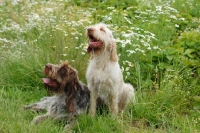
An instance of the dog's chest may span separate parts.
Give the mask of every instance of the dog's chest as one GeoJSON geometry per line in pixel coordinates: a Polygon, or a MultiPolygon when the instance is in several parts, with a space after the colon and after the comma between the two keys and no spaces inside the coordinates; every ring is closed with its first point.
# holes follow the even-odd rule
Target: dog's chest
{"type": "Polygon", "coordinates": [[[98,95],[102,100],[107,101],[107,99],[111,93],[114,93],[112,92],[116,90],[112,90],[115,88],[111,87],[111,81],[104,81],[106,82],[99,81],[98,83],[98,80],[95,84],[96,87],[95,87],[97,90],[98,95]]]}
{"type": "Polygon", "coordinates": [[[115,80],[116,77],[117,79],[120,75],[119,76],[120,69],[118,64],[117,63],[113,63],[109,62],[99,63],[91,61],[88,68],[87,73],[87,79],[88,79],[92,78],[96,80],[96,82],[99,82],[107,80],[115,80]]]}
{"type": "Polygon", "coordinates": [[[106,100],[109,96],[112,93],[116,91],[117,91],[119,85],[121,81],[120,81],[122,76],[120,75],[121,73],[120,69],[118,64],[109,64],[109,63],[105,65],[100,64],[98,65],[94,64],[90,64],[90,65],[87,71],[87,77],[88,83],[92,83],[94,86],[93,90],[94,89],[96,89],[98,93],[99,97],[101,97],[101,99],[106,100]]]}
{"type": "Polygon", "coordinates": [[[48,109],[51,114],[57,115],[61,114],[65,112],[66,105],[65,101],[66,97],[65,95],[60,95],[62,96],[54,96],[56,97],[52,100],[54,101],[51,101],[49,108],[50,109],[48,109]]]}

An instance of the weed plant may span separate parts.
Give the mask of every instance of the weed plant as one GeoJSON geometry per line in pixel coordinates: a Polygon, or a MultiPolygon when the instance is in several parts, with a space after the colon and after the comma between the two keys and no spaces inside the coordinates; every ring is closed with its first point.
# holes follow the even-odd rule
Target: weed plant
{"type": "Polygon", "coordinates": [[[71,131],[78,132],[92,133],[99,132],[120,132],[131,132],[135,133],[148,132],[158,133],[165,132],[195,133],[200,132],[200,81],[199,81],[200,69],[200,4],[198,0],[154,0],[150,1],[146,0],[126,0],[122,2],[115,0],[104,1],[100,0],[91,1],[87,0],[82,1],[76,0],[58,1],[54,0],[44,1],[35,0],[32,1],[22,0],[17,1],[5,1],[0,6],[0,95],[0,132],[11,133],[39,132],[43,133],[50,132],[64,132],[64,123],[49,119],[38,125],[31,125],[30,122],[38,113],[22,110],[22,105],[34,102],[47,95],[46,91],[41,81],[43,77],[43,68],[47,62],[57,64],[67,59],[73,68],[77,68],[80,80],[86,84],[85,74],[90,54],[86,54],[87,42],[85,32],[87,26],[101,22],[106,23],[112,31],[117,43],[119,61],[125,82],[129,82],[135,87],[136,97],[136,104],[130,103],[124,112],[120,113],[114,118],[109,115],[106,110],[103,114],[99,114],[93,118],[86,114],[79,115],[71,131]]]}

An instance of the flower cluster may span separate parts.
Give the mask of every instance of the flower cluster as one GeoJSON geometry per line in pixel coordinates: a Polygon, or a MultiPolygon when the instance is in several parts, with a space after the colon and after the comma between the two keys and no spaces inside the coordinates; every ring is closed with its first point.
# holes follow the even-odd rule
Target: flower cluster
{"type": "MultiPolygon", "coordinates": [[[[101,18],[103,22],[108,23],[112,23],[109,25],[114,32],[113,32],[116,39],[117,45],[119,50],[121,50],[119,54],[121,60],[123,60],[122,67],[122,71],[131,71],[134,67],[128,63],[124,62],[131,62],[131,64],[135,64],[135,62],[139,61],[138,59],[148,62],[152,62],[150,57],[152,57],[152,53],[159,54],[163,47],[160,43],[162,39],[158,38],[160,28],[158,31],[151,30],[157,25],[161,26],[167,24],[166,28],[175,30],[180,28],[180,23],[185,22],[187,20],[180,15],[178,10],[172,7],[171,4],[177,2],[173,0],[167,1],[150,2],[147,0],[142,0],[138,2],[140,8],[132,6],[120,9],[113,6],[108,7],[104,14],[101,18]],[[116,24],[113,20],[119,20],[123,24],[119,26],[117,21],[116,24]],[[141,8],[147,6],[149,8],[141,8]],[[140,24],[135,26],[135,23],[140,24]]],[[[133,75],[129,72],[124,75],[128,78],[133,75]]],[[[192,0],[186,2],[186,4],[192,7],[190,3],[192,0]]]]}
{"type": "MultiPolygon", "coordinates": [[[[0,24],[1,28],[0,33],[0,50],[3,52],[2,55],[8,55],[13,57],[11,58],[21,58],[23,52],[22,52],[21,48],[30,45],[43,43],[39,41],[41,40],[47,39],[50,40],[55,40],[53,35],[57,33],[69,39],[73,38],[72,41],[76,40],[78,41],[85,31],[85,27],[91,23],[90,18],[95,10],[91,8],[87,10],[69,5],[65,8],[67,1],[62,1],[57,2],[53,1],[23,1],[18,0],[10,2],[4,3],[9,5],[7,6],[1,5],[4,7],[12,12],[11,17],[6,17],[0,24]],[[83,29],[81,32],[76,29],[83,29]],[[9,37],[5,34],[13,35],[9,37]],[[29,36],[28,38],[25,36],[29,36]]],[[[39,50],[38,45],[35,45],[35,49],[39,50]]],[[[64,50],[62,55],[67,56],[64,50]]],[[[52,46],[52,50],[56,48],[56,46],[52,46]]],[[[79,49],[84,48],[81,44],[79,49]]],[[[50,41],[49,41],[49,45],[52,45],[50,41]]],[[[85,51],[81,52],[84,53],[85,51]]],[[[71,41],[66,41],[69,42],[71,41]]]]}

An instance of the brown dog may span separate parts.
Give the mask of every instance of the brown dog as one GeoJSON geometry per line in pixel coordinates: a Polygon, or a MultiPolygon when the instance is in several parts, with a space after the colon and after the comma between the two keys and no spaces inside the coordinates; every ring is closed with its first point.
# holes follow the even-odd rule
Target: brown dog
{"type": "Polygon", "coordinates": [[[38,116],[34,118],[32,122],[37,124],[38,123],[49,117],[55,119],[59,119],[59,120],[67,118],[68,120],[72,118],[72,116],[79,114],[86,110],[89,105],[90,95],[90,93],[87,87],[83,83],[79,81],[77,73],[77,71],[73,68],[69,66],[68,62],[64,62],[59,65],[49,64],[46,65],[44,69],[44,74],[49,78],[44,78],[42,79],[44,83],[48,88],[48,90],[54,93],[54,95],[49,97],[45,97],[43,98],[38,102],[28,105],[24,106],[25,109],[30,109],[38,111],[45,109],[47,110],[47,113],[41,116],[38,116]]]}

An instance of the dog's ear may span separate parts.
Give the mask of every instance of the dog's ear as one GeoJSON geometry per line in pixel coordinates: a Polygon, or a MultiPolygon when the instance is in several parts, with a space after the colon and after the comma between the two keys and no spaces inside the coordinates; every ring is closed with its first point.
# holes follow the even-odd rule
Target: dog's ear
{"type": "Polygon", "coordinates": [[[76,108],[76,92],[75,88],[72,88],[71,93],[66,100],[66,107],[68,112],[71,113],[75,112],[76,108]]]}
{"type": "Polygon", "coordinates": [[[60,88],[64,89],[66,85],[67,84],[72,82],[73,81],[78,80],[78,76],[76,75],[78,75],[77,71],[68,65],[66,68],[66,71],[63,73],[66,73],[62,75],[64,75],[63,81],[60,88]]]}
{"type": "Polygon", "coordinates": [[[65,90],[67,97],[66,101],[66,105],[67,111],[71,113],[75,112],[76,108],[76,98],[77,88],[77,84],[78,78],[76,70],[74,70],[74,69],[70,67],[68,70],[68,78],[66,80],[66,84],[67,82],[65,90]]]}
{"type": "Polygon", "coordinates": [[[68,74],[69,78],[68,76],[68,82],[77,81],[78,81],[78,72],[74,69],[70,67],[68,71],[69,75],[68,74]]]}
{"type": "Polygon", "coordinates": [[[67,111],[70,113],[74,113],[76,109],[76,92],[77,90],[75,86],[68,86],[67,90],[68,88],[67,92],[68,90],[67,95],[66,103],[67,111]]]}
{"type": "Polygon", "coordinates": [[[111,50],[110,48],[111,55],[111,59],[113,62],[117,62],[118,60],[117,52],[116,43],[114,40],[112,40],[111,45],[111,50]]]}

